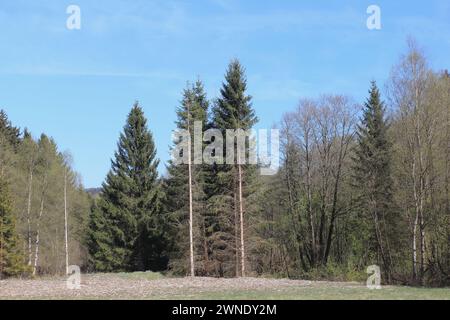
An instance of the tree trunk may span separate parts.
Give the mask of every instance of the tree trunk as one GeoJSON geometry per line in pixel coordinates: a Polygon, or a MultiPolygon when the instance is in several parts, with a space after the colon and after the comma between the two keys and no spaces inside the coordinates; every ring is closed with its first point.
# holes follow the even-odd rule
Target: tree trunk
{"type": "Polygon", "coordinates": [[[33,276],[35,276],[37,271],[38,262],[39,256],[40,234],[40,227],[41,219],[43,214],[44,204],[44,191],[41,198],[40,206],[40,210],[38,218],[36,235],[35,246],[35,253],[33,271],[33,276]]]}
{"type": "Polygon", "coordinates": [[[240,224],[240,229],[241,251],[241,276],[245,278],[245,255],[244,234],[244,218],[243,207],[242,186],[242,170],[240,162],[240,154],[238,151],[238,167],[239,189],[239,202],[240,224]]]}
{"type": "Polygon", "coordinates": [[[67,168],[65,169],[64,180],[64,217],[65,225],[64,223],[65,241],[65,264],[66,274],[70,273],[69,272],[69,263],[68,242],[68,223],[67,202],[67,168]]]}
{"type": "Polygon", "coordinates": [[[28,189],[27,210],[27,228],[28,248],[28,265],[31,266],[32,254],[32,250],[31,229],[31,208],[32,192],[33,172],[32,166],[30,166],[29,178],[28,185],[28,189]]]}
{"type": "Polygon", "coordinates": [[[416,214],[413,227],[413,231],[412,248],[413,253],[412,257],[413,261],[412,260],[413,266],[412,264],[413,270],[413,280],[416,281],[417,277],[417,232],[418,220],[419,216],[417,211],[416,214]]]}
{"type": "MultiPolygon", "coordinates": [[[[417,281],[417,264],[418,266],[417,259],[417,231],[419,222],[420,212],[420,203],[419,196],[417,188],[416,159],[413,153],[412,173],[413,191],[415,210],[415,216],[413,224],[413,238],[412,242],[413,266],[413,281],[417,281]]],[[[414,151],[413,147],[410,148],[414,151]]],[[[414,145],[411,142],[410,145],[414,145]]]]}
{"type": "MultiPolygon", "coordinates": [[[[305,260],[304,255],[302,248],[303,240],[302,242],[301,231],[299,227],[297,227],[296,214],[296,210],[295,201],[293,193],[295,188],[291,179],[291,162],[289,159],[289,153],[286,156],[285,164],[286,168],[286,172],[285,179],[288,191],[288,195],[289,205],[288,207],[292,222],[292,227],[294,231],[296,240],[295,242],[296,252],[298,252],[298,258],[303,269],[303,270],[307,271],[308,267],[305,260]]],[[[301,218],[302,217],[298,216],[299,223],[301,223],[301,218]]]]}
{"type": "MultiPolygon", "coordinates": [[[[306,167],[307,173],[306,175],[307,179],[306,183],[307,193],[307,206],[309,222],[311,230],[311,261],[314,266],[316,262],[317,248],[316,249],[317,244],[315,234],[314,219],[314,215],[312,207],[311,174],[311,162],[309,150],[309,146],[308,139],[304,138],[306,139],[305,143],[306,163],[306,167]]],[[[307,137],[306,132],[305,135],[307,137]]]]}
{"type": "Polygon", "coordinates": [[[323,265],[326,265],[327,263],[331,248],[335,221],[336,221],[337,213],[338,196],[340,177],[341,173],[342,157],[342,146],[341,148],[339,162],[338,166],[338,170],[334,186],[332,208],[330,222],[327,238],[326,246],[325,251],[322,262],[323,265]]]}
{"type": "Polygon", "coordinates": [[[421,251],[420,264],[420,270],[421,275],[420,277],[422,283],[425,271],[425,259],[426,253],[425,234],[425,228],[423,212],[422,212],[420,216],[420,247],[421,251]]]}
{"type": "Polygon", "coordinates": [[[235,248],[236,254],[236,277],[239,277],[240,266],[239,259],[239,252],[240,248],[239,241],[239,225],[237,209],[237,202],[238,204],[236,190],[234,193],[234,215],[235,235],[235,244],[236,250],[235,248]]]}
{"type": "Polygon", "coordinates": [[[189,195],[189,224],[190,258],[190,273],[191,277],[195,277],[194,254],[193,231],[193,208],[192,185],[192,179],[191,156],[191,142],[190,123],[190,119],[189,114],[190,116],[189,103],[187,109],[188,116],[187,123],[187,127],[189,135],[188,144],[188,173],[189,195]]]}
{"type": "Polygon", "coordinates": [[[388,284],[390,281],[390,271],[391,267],[390,266],[390,262],[387,257],[388,256],[386,253],[386,249],[383,243],[383,234],[381,230],[380,225],[381,224],[379,220],[378,212],[374,212],[373,214],[375,227],[375,231],[378,244],[380,251],[382,261],[387,277],[388,284]]]}

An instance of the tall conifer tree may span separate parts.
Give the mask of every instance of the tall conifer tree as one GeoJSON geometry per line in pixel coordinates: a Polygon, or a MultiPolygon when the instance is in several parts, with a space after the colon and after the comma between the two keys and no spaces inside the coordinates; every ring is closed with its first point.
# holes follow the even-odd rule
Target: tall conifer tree
{"type": "Polygon", "coordinates": [[[129,114],[124,130],[120,137],[117,150],[110,170],[102,187],[102,192],[96,208],[92,212],[90,228],[90,249],[94,264],[97,269],[106,271],[129,270],[163,270],[167,264],[164,222],[161,209],[161,194],[157,168],[159,161],[156,157],[156,150],[151,132],[147,129],[147,123],[142,108],[136,103],[129,114]]]}
{"type": "MultiPolygon", "coordinates": [[[[219,261],[230,254],[230,248],[235,254],[236,275],[246,276],[246,263],[245,240],[246,220],[245,216],[246,208],[246,190],[250,186],[251,167],[240,164],[245,160],[240,158],[235,141],[234,146],[234,164],[220,164],[215,167],[214,182],[216,186],[216,193],[210,197],[212,206],[216,212],[220,232],[214,235],[219,252],[219,261]],[[233,217],[225,218],[229,213],[233,213],[233,217]],[[230,225],[227,221],[234,221],[234,225],[230,225]],[[229,242],[234,239],[234,244],[229,242]]],[[[227,129],[249,131],[258,120],[251,104],[251,96],[246,94],[247,82],[244,69],[238,60],[233,60],[229,65],[220,93],[213,110],[212,127],[222,130],[225,139],[227,129]]],[[[247,158],[250,150],[250,140],[246,139],[245,154],[247,158]]],[[[225,159],[227,156],[225,147],[224,151],[225,159]]],[[[229,268],[229,263],[224,264],[229,268]]]]}
{"type": "Polygon", "coordinates": [[[389,247],[389,231],[386,226],[394,227],[392,211],[392,188],[391,165],[391,154],[390,143],[388,139],[388,125],[385,115],[385,110],[384,103],[381,101],[380,94],[375,82],[372,82],[369,93],[370,95],[364,106],[363,117],[362,121],[357,130],[357,146],[355,150],[354,165],[354,185],[357,196],[357,202],[359,208],[369,222],[370,227],[373,247],[368,249],[374,249],[381,260],[385,273],[389,278],[391,270],[391,255],[389,247]]]}
{"type": "MultiPolygon", "coordinates": [[[[190,255],[193,254],[193,260],[195,267],[194,274],[207,275],[208,247],[205,238],[205,189],[205,166],[194,160],[194,124],[199,121],[205,130],[207,123],[209,103],[202,83],[199,79],[195,84],[187,86],[183,93],[183,97],[180,105],[177,109],[177,118],[176,122],[177,130],[188,130],[191,137],[191,181],[189,182],[188,164],[177,164],[172,161],[167,165],[168,176],[165,182],[166,189],[166,209],[169,213],[175,228],[173,228],[176,246],[173,251],[171,266],[175,272],[185,274],[192,263],[190,255]],[[189,218],[190,204],[192,205],[192,249],[193,253],[190,253],[190,234],[189,218]],[[189,200],[189,192],[193,197],[189,200]]],[[[181,141],[176,140],[173,147],[178,151],[181,141]]],[[[203,152],[203,144],[200,140],[201,150],[203,152]]]]}

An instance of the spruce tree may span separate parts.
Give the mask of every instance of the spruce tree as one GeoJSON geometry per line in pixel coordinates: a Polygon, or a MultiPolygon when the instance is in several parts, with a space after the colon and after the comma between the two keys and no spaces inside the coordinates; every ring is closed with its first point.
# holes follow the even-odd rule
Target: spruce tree
{"type": "Polygon", "coordinates": [[[369,240],[371,239],[372,246],[369,250],[375,250],[377,256],[381,257],[381,262],[384,268],[385,273],[389,278],[391,270],[391,255],[389,245],[389,235],[391,232],[386,226],[393,228],[395,223],[393,214],[391,164],[391,148],[388,136],[388,125],[385,115],[385,110],[384,103],[381,101],[380,94],[375,82],[372,82],[369,93],[370,95],[364,105],[363,116],[361,123],[358,127],[357,134],[357,145],[355,149],[354,164],[353,168],[354,172],[354,189],[357,196],[357,204],[363,218],[367,223],[365,228],[363,223],[360,227],[369,229],[369,240]]]}
{"type": "MultiPolygon", "coordinates": [[[[193,85],[188,84],[187,88],[183,92],[183,96],[180,105],[177,109],[177,117],[176,124],[177,130],[189,130],[191,137],[191,184],[193,215],[193,237],[195,274],[206,275],[208,267],[208,248],[205,237],[205,192],[204,188],[205,168],[204,164],[194,163],[194,143],[193,139],[194,127],[195,122],[200,122],[204,130],[207,125],[209,103],[206,96],[202,82],[199,80],[193,85]]],[[[170,215],[173,227],[174,249],[172,253],[171,262],[171,267],[174,272],[182,274],[186,274],[190,263],[188,261],[190,257],[189,242],[189,199],[189,173],[187,164],[177,164],[173,161],[169,161],[167,168],[168,176],[165,182],[166,200],[165,205],[165,209],[170,215]]],[[[175,139],[173,148],[177,150],[181,141],[175,139]]]]}
{"type": "Polygon", "coordinates": [[[111,272],[116,271],[123,267],[116,259],[117,255],[113,252],[114,244],[110,225],[111,221],[108,221],[108,217],[101,209],[105,205],[102,199],[91,199],[92,203],[90,211],[89,224],[89,228],[87,234],[87,247],[89,251],[89,265],[91,269],[96,271],[111,272]]]}
{"type": "Polygon", "coordinates": [[[123,133],[121,133],[112,166],[102,186],[102,192],[99,200],[91,215],[90,253],[94,261],[94,266],[99,270],[112,271],[125,270],[129,271],[142,270],[160,270],[165,269],[167,262],[166,243],[164,226],[165,224],[161,209],[161,192],[157,169],[159,161],[156,157],[156,150],[151,132],[147,129],[147,122],[141,107],[136,103],[129,114],[123,133]]]}
{"type": "MultiPolygon", "coordinates": [[[[234,164],[218,164],[213,167],[210,184],[214,186],[209,195],[209,202],[211,225],[211,237],[215,250],[214,255],[218,261],[219,269],[219,274],[226,273],[231,275],[235,268],[235,275],[245,276],[246,255],[245,253],[246,205],[245,201],[252,182],[251,176],[254,171],[251,166],[238,164],[238,158],[237,145],[235,141],[234,146],[234,164]],[[234,269],[232,263],[234,259],[234,269]]],[[[225,139],[227,129],[235,130],[240,129],[249,131],[258,120],[251,104],[251,96],[246,94],[247,82],[244,69],[238,60],[233,60],[229,65],[224,82],[220,91],[220,96],[217,100],[213,109],[212,127],[216,128],[221,130],[225,139]]],[[[250,152],[249,139],[246,140],[246,157],[250,152]]],[[[227,157],[225,143],[223,156],[227,157]]]]}
{"type": "Polygon", "coordinates": [[[0,110],[0,135],[3,135],[7,140],[13,147],[17,147],[19,145],[20,141],[20,129],[16,127],[13,126],[9,120],[7,115],[5,111],[4,110],[0,110]]]}
{"type": "Polygon", "coordinates": [[[24,261],[24,255],[20,247],[18,234],[16,232],[15,219],[12,213],[12,207],[7,184],[1,177],[0,179],[0,279],[5,277],[22,275],[29,271],[29,270],[24,261]]]}
{"type": "Polygon", "coordinates": [[[217,100],[213,110],[213,123],[216,128],[221,129],[239,129],[247,130],[252,128],[256,124],[258,120],[252,107],[251,101],[252,97],[246,94],[247,86],[247,82],[244,69],[238,60],[232,60],[225,75],[225,83],[223,83],[220,92],[220,96],[217,100]]]}

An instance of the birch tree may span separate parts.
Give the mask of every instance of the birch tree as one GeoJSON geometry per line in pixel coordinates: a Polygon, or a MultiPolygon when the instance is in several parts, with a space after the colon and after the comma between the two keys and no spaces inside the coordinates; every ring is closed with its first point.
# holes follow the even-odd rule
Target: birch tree
{"type": "Polygon", "coordinates": [[[26,175],[26,182],[25,215],[27,232],[26,237],[27,241],[28,265],[31,266],[32,264],[32,225],[33,221],[32,216],[33,185],[33,181],[37,159],[38,149],[37,145],[29,132],[25,130],[23,140],[20,146],[19,152],[22,163],[23,168],[26,175]]]}
{"type": "Polygon", "coordinates": [[[72,156],[67,151],[63,156],[64,184],[64,236],[65,258],[65,264],[66,274],[69,274],[69,254],[68,225],[68,198],[67,194],[69,174],[69,170],[67,169],[71,166],[72,160],[72,156]]]}
{"type": "Polygon", "coordinates": [[[431,74],[424,56],[413,39],[409,39],[408,44],[408,53],[402,57],[400,63],[392,69],[389,85],[389,91],[392,102],[396,108],[399,121],[398,138],[399,146],[402,150],[400,155],[404,164],[406,182],[410,189],[410,194],[413,205],[412,212],[407,204],[405,208],[409,215],[411,234],[412,279],[422,281],[425,268],[426,253],[425,242],[425,222],[427,214],[425,202],[429,196],[431,178],[432,156],[429,152],[434,141],[433,130],[433,118],[430,113],[431,106],[426,99],[431,74]]]}

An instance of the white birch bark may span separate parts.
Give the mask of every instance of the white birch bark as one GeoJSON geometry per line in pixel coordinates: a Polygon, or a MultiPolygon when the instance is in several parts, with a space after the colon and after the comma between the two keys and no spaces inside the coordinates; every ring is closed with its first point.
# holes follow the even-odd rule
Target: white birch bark
{"type": "Polygon", "coordinates": [[[33,276],[36,275],[39,257],[40,234],[40,225],[44,209],[44,191],[41,198],[40,207],[40,209],[37,223],[37,227],[35,245],[35,253],[33,269],[33,276]]]}
{"type": "Polygon", "coordinates": [[[31,208],[32,192],[33,174],[33,170],[32,165],[31,163],[30,168],[28,186],[27,210],[27,225],[28,255],[28,265],[31,266],[32,258],[32,249],[31,228],[31,208]]]}
{"type": "Polygon", "coordinates": [[[68,242],[68,223],[67,202],[67,168],[65,169],[64,180],[64,223],[65,243],[65,262],[66,274],[70,273],[69,272],[69,263],[68,242]]]}

